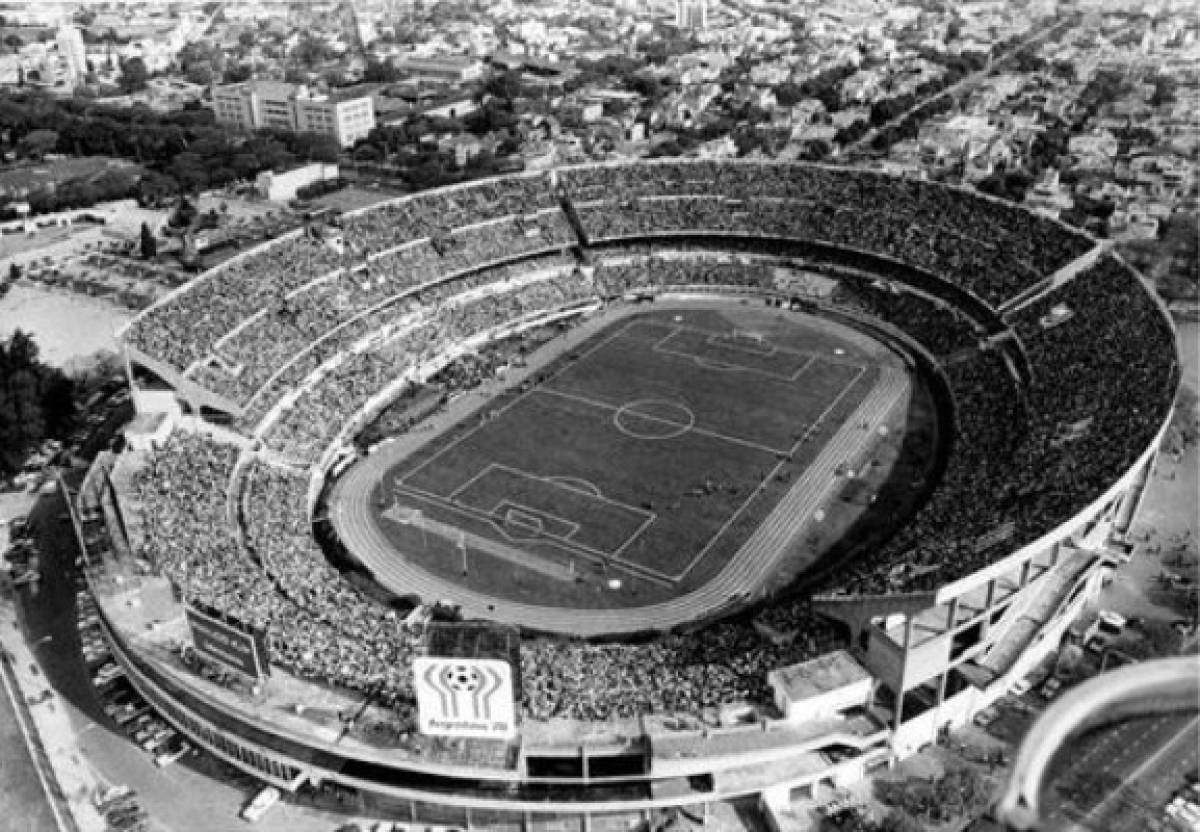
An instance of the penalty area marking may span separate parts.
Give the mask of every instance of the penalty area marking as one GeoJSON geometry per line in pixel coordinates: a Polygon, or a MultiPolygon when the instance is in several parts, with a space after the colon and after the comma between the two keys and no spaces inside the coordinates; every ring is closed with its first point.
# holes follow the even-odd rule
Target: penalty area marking
{"type": "Polygon", "coordinates": [[[717,371],[734,371],[754,374],[793,384],[806,372],[816,359],[816,354],[781,348],[766,339],[754,342],[759,349],[748,349],[745,343],[724,333],[714,333],[710,331],[678,326],[650,346],[652,352],[689,359],[698,366],[717,371]],[[778,369],[738,362],[733,355],[718,356],[702,352],[705,346],[722,349],[735,354],[739,352],[746,356],[763,359],[774,358],[791,364],[778,369]],[[703,340],[695,344],[688,344],[684,339],[690,335],[704,335],[703,340]]]}

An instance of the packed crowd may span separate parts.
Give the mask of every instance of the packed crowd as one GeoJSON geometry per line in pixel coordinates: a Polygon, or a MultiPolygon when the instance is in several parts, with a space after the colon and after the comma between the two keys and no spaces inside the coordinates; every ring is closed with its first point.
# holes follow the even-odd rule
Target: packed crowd
{"type": "Polygon", "coordinates": [[[332,329],[309,343],[303,344],[250,396],[248,405],[238,424],[246,432],[254,432],[263,421],[268,412],[321,367],[335,362],[365,339],[383,330],[405,314],[419,311],[424,307],[435,308],[451,296],[492,284],[499,285],[518,278],[547,274],[559,274],[573,271],[576,262],[574,258],[562,255],[548,255],[524,260],[518,265],[498,266],[481,270],[466,277],[421,285],[389,302],[378,304],[370,311],[332,329]]]}
{"type": "Polygon", "coordinates": [[[704,286],[744,287],[765,290],[773,289],[773,271],[762,264],[719,259],[714,256],[665,257],[660,255],[643,256],[627,255],[620,257],[607,257],[597,262],[593,280],[603,297],[616,297],[633,292],[670,286],[698,285],[704,286]]]}
{"type": "Polygon", "coordinates": [[[761,634],[750,620],[724,621],[687,634],[671,634],[643,643],[592,644],[556,639],[523,640],[521,681],[526,715],[536,719],[564,717],[582,720],[603,720],[655,713],[716,716],[714,711],[722,705],[740,703],[766,705],[772,701],[766,674],[777,667],[804,661],[846,645],[840,629],[813,613],[806,603],[789,604],[782,621],[788,631],[778,644],[761,634]]]}
{"type": "Polygon", "coordinates": [[[337,268],[341,262],[341,255],[326,243],[300,232],[296,232],[226,262],[203,278],[196,280],[134,320],[124,337],[134,347],[182,371],[209,353],[216,342],[250,315],[316,278],[337,268]]]}
{"type": "Polygon", "coordinates": [[[270,661],[302,677],[371,694],[402,709],[410,708],[413,696],[408,662],[414,645],[401,620],[389,612],[358,618],[345,616],[345,606],[328,607],[333,599],[345,600],[345,591],[336,586],[306,587],[295,574],[295,559],[304,555],[284,553],[298,522],[291,490],[257,479],[253,487],[281,491],[278,501],[256,507],[273,513],[270,520],[257,519],[247,532],[251,541],[261,545],[257,555],[277,573],[270,575],[240,543],[226,503],[240,450],[201,435],[185,434],[174,437],[133,479],[137,510],[146,531],[141,556],[160,570],[185,600],[239,622],[244,628],[265,632],[270,661]],[[281,538],[267,547],[263,535],[281,538]]]}
{"type": "MultiPolygon", "coordinates": [[[[331,566],[313,537],[307,521],[307,476],[292,470],[274,467],[252,460],[242,478],[243,487],[239,510],[246,546],[286,598],[334,631],[331,638],[378,647],[390,656],[405,649],[403,643],[390,644],[396,638],[399,619],[396,613],[366,599],[331,566]]],[[[402,687],[406,675],[398,670],[388,684],[391,689],[402,687]]]]}
{"type": "MultiPolygon", "coordinates": [[[[454,244],[446,254],[450,261],[438,264],[443,273],[474,257],[472,264],[496,258],[506,245],[515,244],[510,255],[575,242],[574,235],[564,217],[544,174],[485,181],[419,194],[341,217],[340,245],[333,244],[333,235],[299,230],[217,267],[135,321],[125,336],[130,344],[182,371],[210,353],[218,341],[255,316],[287,302],[290,293],[336,271],[353,271],[373,258],[415,241],[452,237],[454,244]],[[503,224],[486,222],[508,218],[503,224]]],[[[266,345],[270,340],[250,338],[251,348],[266,345]]]]}
{"type": "MultiPolygon", "coordinates": [[[[141,554],[171,580],[185,600],[266,634],[270,662],[305,678],[366,693],[408,722],[414,717],[409,663],[417,642],[397,613],[362,597],[326,562],[307,526],[306,476],[253,460],[238,470],[238,449],[198,434],[176,435],[132,480],[139,514],[148,529],[141,554]],[[231,519],[227,503],[231,488],[239,489],[237,520],[231,519]],[[245,541],[239,541],[234,522],[244,530],[245,541]]],[[[654,713],[717,716],[714,710],[723,704],[743,702],[765,705],[771,701],[765,674],[774,667],[818,656],[844,644],[839,630],[814,614],[805,602],[793,602],[772,618],[777,638],[766,638],[751,621],[722,622],[689,634],[675,634],[638,644],[595,645],[548,638],[528,640],[521,647],[523,711],[529,718],[565,717],[598,720],[654,713]]]]}
{"type": "Polygon", "coordinates": [[[483,266],[488,261],[520,256],[531,258],[521,262],[520,273],[575,261],[562,254],[535,256],[537,251],[561,246],[540,235],[512,234],[500,227],[485,235],[478,229],[469,229],[452,239],[466,241],[442,257],[428,240],[418,241],[376,258],[361,268],[339,272],[269,306],[218,344],[214,352],[220,361],[201,365],[192,375],[195,381],[243,406],[278,372],[311,345],[327,336],[338,337],[351,322],[384,306],[393,310],[415,299],[426,305],[434,304],[463,284],[475,286],[511,275],[517,268],[483,266]]]}
{"type": "Polygon", "coordinates": [[[949,356],[958,351],[975,347],[979,340],[975,325],[953,307],[905,290],[900,286],[875,282],[842,280],[833,293],[832,302],[837,305],[890,324],[906,333],[937,357],[949,356]]]}
{"type": "Polygon", "coordinates": [[[1002,201],[985,198],[974,192],[869,171],[801,165],[739,164],[725,162],[672,160],[658,163],[572,168],[558,172],[559,183],[572,200],[589,240],[701,229],[737,235],[799,237],[872,252],[932,271],[995,305],[1029,288],[1093,247],[1089,239],[1054,222],[1002,201]]]}
{"type": "MultiPolygon", "coordinates": [[[[225,502],[237,462],[237,449],[198,435],[177,436],[134,481],[143,513],[152,527],[144,556],[159,567],[188,600],[267,633],[271,661],[303,677],[369,692],[404,715],[412,715],[408,663],[414,640],[395,613],[363,598],[328,565],[307,528],[305,476],[252,461],[244,473],[239,513],[246,540],[241,547],[231,527],[225,502]]],[[[842,645],[840,632],[811,612],[806,603],[795,602],[774,623],[792,631],[777,642],[763,637],[750,621],[724,622],[687,635],[672,635],[641,644],[592,645],[554,639],[528,640],[521,646],[524,711],[531,718],[566,717],[597,720],[651,713],[699,714],[730,702],[769,703],[766,674],[774,667],[814,657],[842,645]]]]}
{"type": "Polygon", "coordinates": [[[1030,358],[1033,379],[1025,388],[1018,385],[998,352],[983,352],[972,361],[952,363],[944,369],[955,397],[955,443],[947,472],[928,503],[882,550],[838,575],[830,587],[850,592],[878,593],[930,589],[986,565],[998,552],[983,544],[997,528],[1012,528],[998,554],[1004,554],[1036,539],[1090,505],[1150,447],[1169,414],[1179,371],[1174,356],[1174,337],[1168,321],[1137,277],[1114,258],[1107,256],[1069,282],[1015,314],[1012,323],[1030,358]]]}
{"type": "Polygon", "coordinates": [[[1088,505],[1118,475],[1124,472],[1151,444],[1170,413],[1180,372],[1175,353],[1175,337],[1168,319],[1157,306],[1152,291],[1136,275],[1113,257],[1104,258],[1061,288],[1019,312],[1012,321],[1032,360],[1033,378],[1028,393],[1032,422],[1029,439],[1022,445],[1015,461],[1021,489],[1031,494],[1023,511],[1034,523],[1044,517],[1066,517],[1088,505]],[[1051,310],[1061,305],[1070,309],[1071,318],[1055,324],[1051,310]]]}
{"type": "Polygon", "coordinates": [[[576,245],[579,241],[559,199],[572,199],[581,227],[592,240],[667,233],[716,232],[737,236],[808,240],[890,258],[938,276],[994,305],[1026,290],[1091,247],[1090,240],[1051,221],[1002,202],[946,186],[864,171],[805,166],[674,160],[648,164],[587,167],[482,181],[411,196],[342,216],[336,236],[303,229],[219,266],[135,320],[125,336],[131,345],[182,371],[212,354],[216,359],[193,370],[197,381],[243,404],[301,346],[410,287],[495,262],[576,245]]]}
{"type": "Polygon", "coordinates": [[[854,594],[883,594],[931,588],[985,565],[991,551],[977,551],[977,542],[1005,520],[1003,495],[1007,492],[1008,461],[1026,428],[1021,393],[1009,368],[998,351],[988,351],[944,368],[954,399],[954,438],[947,468],[928,501],[882,548],[864,559],[842,566],[831,580],[831,588],[854,594]]]}
{"type": "Polygon", "coordinates": [[[343,216],[341,222],[351,254],[357,259],[378,255],[406,241],[440,236],[453,229],[505,217],[523,217],[558,209],[558,200],[550,185],[548,173],[534,173],[478,181],[422,193],[374,206],[343,216]]]}
{"type": "MultiPolygon", "coordinates": [[[[431,305],[431,313],[414,326],[402,330],[397,336],[348,357],[302,391],[297,401],[266,432],[267,445],[301,464],[312,464],[349,419],[388,383],[404,375],[407,371],[429,361],[452,345],[505,324],[575,304],[594,296],[591,285],[572,274],[527,283],[509,291],[492,291],[454,302],[431,305]]],[[[489,282],[491,290],[504,285],[489,282]]]]}

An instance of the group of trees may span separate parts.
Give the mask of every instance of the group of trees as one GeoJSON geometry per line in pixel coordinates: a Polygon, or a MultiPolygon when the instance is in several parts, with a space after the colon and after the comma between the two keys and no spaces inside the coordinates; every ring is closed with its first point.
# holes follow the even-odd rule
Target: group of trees
{"type": "Polygon", "coordinates": [[[798,85],[788,82],[779,85],[774,88],[777,101],[787,106],[805,98],[814,98],[821,101],[827,112],[836,112],[842,109],[841,85],[849,77],[859,70],[854,64],[848,63],[828,68],[806,79],[798,85]]]}
{"type": "Polygon", "coordinates": [[[303,161],[337,162],[341,148],[332,136],[271,131],[245,135],[216,124],[210,111],[197,106],[164,114],[142,106],[126,107],[99,105],[84,98],[58,99],[36,90],[0,98],[0,123],[6,127],[9,145],[26,157],[38,159],[51,151],[75,156],[102,155],[135,160],[150,170],[138,182],[119,181],[91,180],[78,186],[80,194],[55,197],[54,204],[63,207],[84,207],[99,200],[130,196],[135,192],[148,204],[159,198],[247,179],[266,169],[283,169],[303,161]]]}
{"type": "Polygon", "coordinates": [[[149,77],[149,72],[143,59],[135,56],[124,60],[121,64],[121,73],[118,79],[118,83],[122,92],[127,94],[141,91],[146,88],[149,77]]]}
{"type": "Polygon", "coordinates": [[[1018,203],[1023,201],[1027,192],[1034,182],[1033,177],[1026,171],[1020,169],[993,173],[977,183],[976,188],[982,192],[1018,203]]]}
{"type": "Polygon", "coordinates": [[[65,439],[75,423],[76,393],[74,382],[59,370],[42,362],[36,344],[28,333],[18,330],[6,341],[0,341],[0,474],[7,476],[19,471],[29,453],[48,439],[65,439]]]}
{"type": "Polygon", "coordinates": [[[898,811],[892,811],[877,820],[862,814],[856,814],[850,818],[824,819],[818,832],[924,832],[923,827],[913,819],[898,811]]]}
{"type": "Polygon", "coordinates": [[[911,817],[928,824],[939,824],[954,820],[980,815],[986,806],[989,796],[989,789],[981,775],[972,767],[965,766],[946,769],[939,778],[909,777],[902,781],[879,781],[876,785],[877,796],[884,804],[898,808],[911,817]]]}

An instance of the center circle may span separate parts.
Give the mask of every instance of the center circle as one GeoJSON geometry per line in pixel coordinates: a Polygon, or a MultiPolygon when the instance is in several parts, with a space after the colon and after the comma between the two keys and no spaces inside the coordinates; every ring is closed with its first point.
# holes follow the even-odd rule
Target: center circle
{"type": "Polygon", "coordinates": [[[613,417],[614,425],[623,433],[634,438],[645,439],[668,439],[677,437],[689,431],[695,425],[695,414],[684,404],[668,400],[654,399],[642,399],[626,403],[617,410],[613,417]]]}

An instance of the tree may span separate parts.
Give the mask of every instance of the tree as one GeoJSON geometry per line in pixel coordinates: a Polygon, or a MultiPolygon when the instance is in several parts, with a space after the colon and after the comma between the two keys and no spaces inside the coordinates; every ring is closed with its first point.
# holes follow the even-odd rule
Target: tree
{"type": "Polygon", "coordinates": [[[138,203],[144,207],[160,207],[164,202],[177,194],[180,190],[178,181],[172,177],[154,172],[149,172],[138,181],[137,196],[138,203]]]}
{"type": "Polygon", "coordinates": [[[252,75],[252,67],[248,64],[237,64],[226,68],[223,74],[223,83],[227,84],[240,83],[247,81],[252,75]]]}
{"type": "Polygon", "coordinates": [[[803,92],[799,86],[790,82],[785,82],[774,87],[773,89],[777,102],[781,107],[790,108],[804,98],[803,92]]]}
{"type": "Polygon", "coordinates": [[[195,152],[184,152],[176,156],[172,161],[169,167],[169,172],[180,184],[184,190],[200,190],[207,186],[209,181],[209,167],[204,158],[195,152]]]}
{"type": "Polygon", "coordinates": [[[212,68],[208,64],[196,63],[188,66],[185,75],[185,79],[190,83],[206,86],[212,82],[213,76],[212,68]]]}
{"type": "Polygon", "coordinates": [[[249,31],[242,31],[238,37],[238,41],[241,46],[247,49],[253,48],[257,40],[254,34],[249,31]]]}
{"type": "Polygon", "coordinates": [[[1174,77],[1167,75],[1157,75],[1154,79],[1154,92],[1151,97],[1149,102],[1151,106],[1158,107],[1170,105],[1174,103],[1176,99],[1176,94],[1177,82],[1174,77]]]}
{"type": "Polygon", "coordinates": [[[185,197],[180,200],[180,203],[169,219],[169,225],[175,228],[185,228],[190,227],[195,220],[198,214],[197,208],[185,197]]]}
{"type": "Polygon", "coordinates": [[[484,85],[484,93],[502,99],[510,100],[519,96],[522,91],[521,74],[520,70],[508,70],[503,73],[492,75],[484,85]]]}
{"type": "Polygon", "coordinates": [[[157,253],[157,242],[147,223],[143,222],[140,229],[140,250],[143,258],[148,260],[154,258],[157,253]]]}
{"type": "Polygon", "coordinates": [[[381,61],[371,55],[367,60],[363,76],[363,81],[369,83],[392,83],[400,79],[401,73],[390,60],[386,61],[381,61]]]}
{"type": "Polygon", "coordinates": [[[310,69],[329,58],[329,52],[324,42],[310,34],[301,39],[293,49],[292,56],[303,65],[310,69]]]}
{"type": "Polygon", "coordinates": [[[60,371],[41,362],[36,344],[27,333],[17,329],[7,342],[0,342],[0,472],[7,475],[19,470],[29,452],[48,438],[63,438],[73,425],[76,411],[76,393],[74,384],[60,371]]]}
{"type": "Polygon", "coordinates": [[[296,155],[308,161],[314,161],[332,164],[338,161],[341,151],[341,146],[335,137],[325,134],[307,132],[296,134],[292,140],[292,146],[296,155]]]}
{"type": "Polygon", "coordinates": [[[353,150],[353,158],[357,161],[371,163],[382,161],[383,154],[376,145],[365,143],[353,150]]]}
{"type": "Polygon", "coordinates": [[[118,79],[118,83],[123,92],[128,93],[145,90],[149,74],[143,59],[135,56],[124,61],[121,65],[121,74],[118,79]]]}
{"type": "Polygon", "coordinates": [[[20,142],[20,147],[24,155],[40,160],[48,153],[57,147],[60,136],[56,130],[38,129],[27,134],[20,142]]]}

